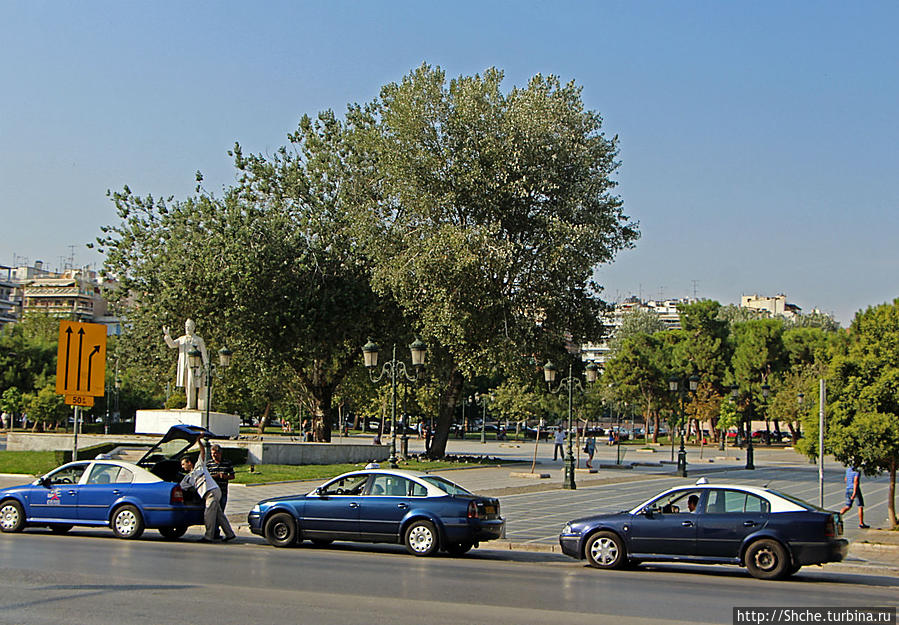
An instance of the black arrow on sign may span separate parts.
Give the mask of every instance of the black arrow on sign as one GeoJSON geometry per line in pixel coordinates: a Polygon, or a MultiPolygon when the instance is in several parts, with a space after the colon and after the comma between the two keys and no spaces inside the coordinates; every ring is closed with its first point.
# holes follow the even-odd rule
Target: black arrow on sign
{"type": "Polygon", "coordinates": [[[69,362],[69,354],[70,342],[72,331],[71,325],[66,330],[66,350],[65,371],[64,386],[64,390],[68,390],[69,362]]]}
{"type": "Polygon", "coordinates": [[[93,349],[89,355],[88,359],[87,380],[87,390],[90,391],[91,387],[92,357],[100,352],[100,345],[94,345],[93,349]]]}
{"type": "Polygon", "coordinates": [[[76,390],[80,390],[81,378],[81,374],[83,337],[85,332],[82,327],[78,332],[79,336],[78,356],[77,379],[76,386],[76,390]]]}

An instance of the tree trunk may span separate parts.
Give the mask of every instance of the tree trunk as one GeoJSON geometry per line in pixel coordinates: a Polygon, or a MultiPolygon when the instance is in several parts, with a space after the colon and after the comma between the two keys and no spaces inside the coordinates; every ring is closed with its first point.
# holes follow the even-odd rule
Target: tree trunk
{"type": "Polygon", "coordinates": [[[464,380],[462,375],[455,366],[450,374],[445,388],[440,399],[436,428],[428,455],[432,459],[440,459],[445,456],[448,437],[456,406],[460,398],[464,380]]]}
{"type": "Polygon", "coordinates": [[[263,415],[260,417],[258,426],[257,427],[257,434],[264,434],[265,429],[269,424],[271,409],[271,402],[267,402],[263,415]]]}
{"type": "Polygon", "coordinates": [[[891,461],[889,471],[890,479],[889,483],[888,502],[888,518],[891,523],[893,529],[896,529],[899,524],[899,520],[897,520],[895,502],[896,486],[897,462],[894,457],[891,461]]]}
{"type": "Polygon", "coordinates": [[[313,426],[313,440],[316,442],[330,442],[333,424],[333,412],[332,408],[333,392],[333,387],[328,386],[315,386],[309,389],[311,394],[313,426]]]}
{"type": "Polygon", "coordinates": [[[660,418],[658,412],[656,412],[652,415],[653,425],[653,431],[652,442],[657,444],[659,441],[659,434],[660,418]]]}

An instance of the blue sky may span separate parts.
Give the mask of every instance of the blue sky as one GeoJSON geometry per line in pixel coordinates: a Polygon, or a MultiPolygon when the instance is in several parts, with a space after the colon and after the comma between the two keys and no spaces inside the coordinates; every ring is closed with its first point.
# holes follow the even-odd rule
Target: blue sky
{"type": "Polygon", "coordinates": [[[620,137],[619,191],[628,214],[641,222],[642,240],[597,272],[607,298],[699,295],[732,304],[743,294],[783,294],[805,310],[822,309],[847,325],[857,311],[898,297],[899,112],[899,2],[527,2],[57,2],[0,0],[0,86],[0,265],[23,257],[57,266],[75,244],[75,264],[99,263],[101,258],[83,246],[116,217],[105,192],[127,184],[138,194],[184,197],[193,191],[195,170],[203,171],[208,190],[216,191],[234,179],[227,150],[238,140],[248,152],[271,152],[284,143],[302,114],[373,99],[382,84],[396,80],[423,62],[441,66],[450,77],[503,68],[507,87],[522,85],[535,73],[554,74],[582,85],[586,105],[604,115],[606,133],[620,137]]]}

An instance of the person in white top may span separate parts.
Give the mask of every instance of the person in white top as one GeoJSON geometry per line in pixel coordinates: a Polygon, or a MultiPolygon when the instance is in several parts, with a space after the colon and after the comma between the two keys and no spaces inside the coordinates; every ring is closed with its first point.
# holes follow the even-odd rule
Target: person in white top
{"type": "Polygon", "coordinates": [[[560,426],[556,430],[554,437],[554,461],[559,457],[564,460],[564,448],[563,446],[566,436],[565,430],[560,426]]]}
{"type": "Polygon", "coordinates": [[[181,459],[182,468],[186,473],[180,484],[182,489],[193,487],[205,502],[204,520],[205,524],[205,533],[200,542],[215,542],[214,537],[216,531],[220,526],[224,535],[223,542],[232,541],[236,536],[223,512],[220,504],[221,490],[207,469],[205,463],[205,452],[202,439],[199,443],[199,457],[196,465],[187,457],[181,459]]]}

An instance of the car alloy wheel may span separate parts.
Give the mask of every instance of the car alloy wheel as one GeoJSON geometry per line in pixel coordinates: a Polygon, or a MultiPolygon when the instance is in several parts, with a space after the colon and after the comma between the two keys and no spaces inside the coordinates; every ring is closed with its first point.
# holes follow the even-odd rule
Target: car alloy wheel
{"type": "Polygon", "coordinates": [[[626,559],[625,555],[625,551],[620,539],[615,533],[604,531],[596,534],[589,539],[586,546],[586,556],[590,565],[599,568],[606,568],[610,569],[622,567],[626,559]]]}
{"type": "Polygon", "coordinates": [[[438,548],[438,539],[435,527],[430,521],[415,521],[408,527],[405,537],[405,543],[408,551],[412,554],[418,556],[428,556],[433,554],[438,548]]]}
{"type": "Polygon", "coordinates": [[[13,500],[9,500],[0,504],[0,531],[7,532],[18,532],[24,527],[24,513],[20,504],[13,500]]]}

